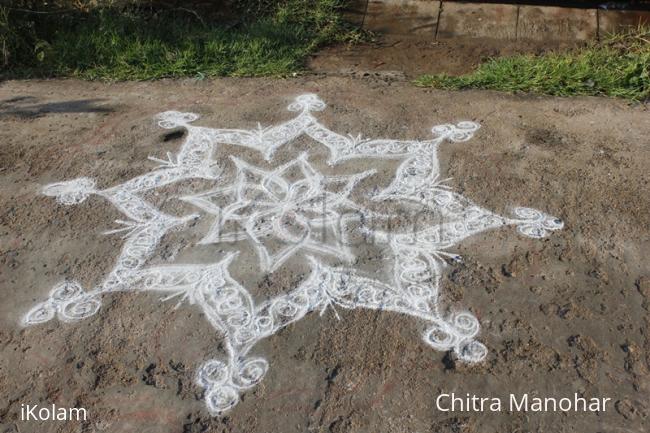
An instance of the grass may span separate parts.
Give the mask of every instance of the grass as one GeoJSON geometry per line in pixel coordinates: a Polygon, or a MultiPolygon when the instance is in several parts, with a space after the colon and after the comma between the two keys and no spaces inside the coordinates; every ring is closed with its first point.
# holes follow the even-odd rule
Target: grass
{"type": "Polygon", "coordinates": [[[624,33],[609,36],[599,43],[592,43],[585,47],[563,52],[553,52],[535,56],[525,55],[492,59],[481,65],[472,73],[460,76],[438,75],[424,75],[415,80],[415,85],[452,90],[469,89],[488,89],[511,92],[526,92],[540,94],[563,96],[588,95],[617,97],[638,101],[650,100],[650,27],[640,27],[624,33]]]}
{"type": "Polygon", "coordinates": [[[164,12],[150,14],[137,9],[100,9],[58,17],[49,15],[35,17],[40,21],[35,25],[12,25],[7,13],[0,10],[0,48],[8,46],[13,47],[5,57],[5,65],[1,75],[7,78],[56,77],[78,77],[88,79],[121,80],[142,80],[169,77],[240,76],[278,76],[290,74],[301,70],[308,55],[324,44],[355,38],[359,33],[346,27],[338,14],[343,0],[287,0],[265,17],[231,26],[218,22],[206,22],[193,14],[164,12]]]}

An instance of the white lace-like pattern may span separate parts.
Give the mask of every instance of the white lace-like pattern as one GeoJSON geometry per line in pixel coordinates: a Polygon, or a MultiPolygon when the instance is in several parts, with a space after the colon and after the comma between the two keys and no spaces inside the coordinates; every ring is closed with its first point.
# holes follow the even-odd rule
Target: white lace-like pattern
{"type": "Polygon", "coordinates": [[[315,94],[298,96],[288,109],[298,113],[295,118],[277,126],[253,130],[215,129],[189,125],[200,117],[196,114],[167,111],[156,116],[160,128],[185,128],[188,134],[178,154],[158,161],[161,165],[148,173],[107,189],[98,189],[93,179],[81,178],[45,186],[42,192],[64,205],[81,204],[91,193],[105,198],[125,215],[124,228],[110,232],[126,232],[124,245],[113,269],[96,288],[86,291],[75,281],[65,281],[51,291],[48,299],[32,308],[23,318],[23,325],[35,325],[55,318],[68,322],[86,318],[100,310],[100,294],[115,291],[141,290],[165,292],[171,297],[178,295],[202,309],[210,322],[224,337],[228,358],[208,360],[197,370],[197,383],[204,388],[207,407],[213,415],[219,415],[238,403],[241,393],[260,382],[270,366],[265,359],[248,355],[257,342],[314,311],[324,311],[329,305],[349,309],[366,308],[407,314],[428,324],[422,340],[436,350],[453,351],[460,360],[477,363],[485,358],[488,349],[476,339],[480,325],[470,312],[444,313],[439,304],[439,287],[444,257],[458,257],[445,251],[465,238],[488,229],[514,224],[523,235],[539,239],[564,226],[561,220],[531,208],[515,208],[511,218],[496,215],[451,190],[439,180],[438,146],[446,140],[460,142],[469,140],[480,126],[470,121],[433,127],[433,139],[406,141],[343,136],[326,128],[311,114],[327,107],[315,94]],[[355,258],[346,241],[346,233],[335,226],[351,211],[356,215],[372,215],[349,197],[356,184],[374,172],[332,177],[324,176],[309,163],[307,154],[269,171],[233,157],[238,172],[235,181],[222,183],[221,170],[213,156],[220,143],[256,149],[270,162],[276,149],[304,134],[330,149],[329,165],[357,158],[386,158],[402,160],[390,185],[371,198],[375,201],[416,202],[444,216],[444,222],[411,233],[398,234],[367,229],[367,234],[389,251],[393,260],[392,281],[384,282],[363,275],[349,266],[326,266],[318,257],[329,256],[350,261],[355,258]],[[307,257],[312,274],[296,289],[257,305],[248,291],[229,275],[228,268],[238,254],[230,253],[214,264],[147,266],[164,234],[199,217],[198,213],[177,218],[163,212],[142,198],[147,191],[180,181],[198,178],[214,182],[216,187],[202,193],[177,197],[207,213],[215,222],[200,243],[247,241],[255,248],[262,271],[271,272],[292,258],[307,257]],[[314,235],[314,229],[334,232],[329,244],[314,235]],[[298,170],[302,178],[291,182],[286,175],[289,170],[298,170]],[[275,250],[266,245],[271,238],[283,246],[275,250]]]}

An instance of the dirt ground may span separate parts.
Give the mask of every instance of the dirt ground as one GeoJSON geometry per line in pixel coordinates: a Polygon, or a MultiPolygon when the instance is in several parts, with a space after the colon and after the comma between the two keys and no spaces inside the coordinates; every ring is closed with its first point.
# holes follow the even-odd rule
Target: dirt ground
{"type": "MultiPolygon", "coordinates": [[[[650,113],[647,107],[610,99],[533,97],[474,91],[456,93],[419,89],[396,77],[305,76],[287,80],[253,79],[194,80],[112,84],[68,80],[4,82],[0,86],[0,419],[1,432],[244,432],[248,433],[361,432],[367,433],[488,432],[647,432],[650,424],[650,269],[647,256],[650,249],[650,113]],[[433,125],[469,119],[483,125],[470,142],[444,144],[440,151],[442,171],[453,190],[502,215],[510,206],[530,206],[561,218],[566,226],[541,240],[522,237],[511,227],[483,232],[449,249],[463,256],[463,263],[446,268],[441,287],[445,308],[466,309],[477,315],[481,325],[480,341],[489,349],[486,361],[470,366],[422,344],[420,321],[393,313],[358,309],[311,314],[258,344],[252,351],[270,362],[266,378],[224,417],[210,417],[194,379],[196,368],[222,350],[222,340],[196,307],[161,301],[161,295],[140,292],[107,294],[97,315],[75,323],[50,322],[26,328],[20,326],[21,317],[63,279],[74,278],[89,289],[111,269],[123,242],[119,235],[103,235],[122,215],[108,202],[94,196],[76,206],[62,206],[39,192],[47,183],[87,176],[105,188],[146,172],[156,164],[146,158],[177,151],[183,136],[161,129],[151,120],[156,113],[171,110],[199,112],[198,126],[255,128],[291,119],[286,107],[297,94],[316,93],[329,105],[317,118],[334,131],[380,138],[429,139],[433,125]],[[601,413],[441,412],[434,407],[437,395],[450,392],[504,398],[511,394],[610,397],[614,403],[601,413]],[[21,403],[85,407],[91,413],[86,423],[20,421],[21,403]]],[[[268,276],[255,274],[255,260],[238,262],[237,272],[257,299],[285,291],[299,277],[285,267],[268,276]]],[[[301,141],[277,153],[280,159],[306,149],[316,161],[328,154],[315,144],[301,141]]],[[[183,249],[192,245],[179,231],[163,245],[183,249]]],[[[160,250],[156,260],[172,262],[177,251],[160,250]]]]}
{"type": "Polygon", "coordinates": [[[565,49],[581,43],[551,40],[521,40],[515,41],[493,38],[476,38],[468,37],[442,38],[437,40],[430,36],[416,35],[384,34],[376,33],[371,41],[364,43],[337,45],[323,49],[309,59],[309,69],[319,73],[350,75],[358,77],[395,77],[412,79],[424,74],[442,74],[459,75],[469,73],[482,63],[491,58],[521,54],[540,54],[548,51],[565,49]]]}

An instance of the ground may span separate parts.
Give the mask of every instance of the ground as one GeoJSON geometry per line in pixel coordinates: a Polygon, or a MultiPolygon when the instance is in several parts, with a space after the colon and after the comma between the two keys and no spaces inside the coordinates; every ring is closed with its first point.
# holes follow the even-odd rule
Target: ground
{"type": "MultiPolygon", "coordinates": [[[[0,417],[3,432],[263,432],[267,433],[312,432],[645,432],[650,419],[647,397],[650,387],[650,272],[646,258],[650,247],[649,152],[650,125],[648,107],[611,99],[531,97],[477,91],[457,93],[419,89],[395,76],[357,78],[310,75],[286,80],[258,79],[191,80],[109,84],[71,80],[4,82],[0,88],[0,349],[0,417]],[[198,365],[222,351],[222,340],[196,307],[161,301],[158,293],[116,293],[105,296],[99,313],[78,323],[49,322],[23,329],[20,318],[62,279],[73,278],[90,288],[110,270],[123,242],[119,235],[103,235],[121,215],[107,202],[96,197],[69,208],[40,193],[43,185],[88,175],[104,189],[152,169],[149,155],[165,158],[165,153],[178,151],[183,133],[160,129],[151,118],[166,109],[200,113],[199,125],[221,128],[267,126],[292,118],[286,107],[296,95],[315,92],[329,105],[317,118],[334,131],[380,138],[429,139],[434,125],[465,120],[479,122],[482,128],[468,142],[443,144],[440,149],[441,169],[451,188],[483,207],[505,215],[511,205],[535,208],[563,219],[565,227],[543,239],[524,238],[511,227],[483,232],[449,249],[463,256],[463,261],[445,269],[441,290],[445,308],[471,311],[480,320],[480,340],[489,350],[485,361],[471,366],[423,344],[421,322],[395,313],[357,309],[313,313],[258,344],[253,351],[270,362],[269,374],[224,417],[209,416],[193,378],[198,365]],[[602,413],[442,413],[433,406],[439,392],[505,397],[509,394],[610,397],[613,403],[602,413]],[[19,421],[20,403],[48,403],[89,408],[87,423],[19,421]]],[[[239,261],[235,271],[259,300],[295,286],[297,274],[286,268],[267,276],[257,274],[257,260],[239,261]]],[[[325,149],[300,140],[277,154],[286,160],[307,149],[324,170],[325,149]]],[[[171,261],[188,242],[181,231],[164,240],[156,260],[171,261]]],[[[369,253],[363,261],[382,260],[369,253]]],[[[389,179],[379,173],[378,186],[389,179]]]]}
{"type": "Polygon", "coordinates": [[[538,54],[578,46],[578,42],[546,40],[522,40],[516,41],[494,38],[457,37],[437,40],[428,35],[381,34],[375,33],[371,41],[354,44],[340,44],[325,48],[312,55],[308,62],[311,70],[321,73],[362,76],[389,77],[414,79],[424,74],[441,74],[458,75],[471,73],[475,68],[488,59],[523,54],[538,54]]]}

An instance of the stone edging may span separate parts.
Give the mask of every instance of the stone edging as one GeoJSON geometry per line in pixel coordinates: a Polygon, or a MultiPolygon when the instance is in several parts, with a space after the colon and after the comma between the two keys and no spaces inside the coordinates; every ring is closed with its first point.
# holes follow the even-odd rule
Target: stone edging
{"type": "Polygon", "coordinates": [[[460,36],[475,37],[486,37],[516,40],[520,39],[537,40],[590,40],[597,39],[604,35],[641,23],[650,24],[650,11],[631,11],[506,4],[482,3],[465,3],[442,0],[356,0],[355,4],[348,13],[348,18],[367,30],[390,34],[428,36],[441,39],[460,36]]]}

